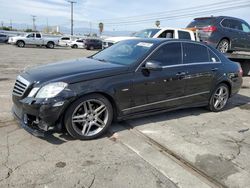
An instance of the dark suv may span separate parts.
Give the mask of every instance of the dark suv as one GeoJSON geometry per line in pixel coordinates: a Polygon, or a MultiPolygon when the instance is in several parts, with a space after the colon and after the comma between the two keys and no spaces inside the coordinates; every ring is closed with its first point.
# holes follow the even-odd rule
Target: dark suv
{"type": "Polygon", "coordinates": [[[85,47],[87,50],[102,49],[102,41],[98,39],[86,39],[85,42],[85,47]]]}
{"type": "Polygon", "coordinates": [[[213,46],[223,53],[230,52],[238,50],[250,51],[250,27],[248,23],[243,20],[236,18],[223,16],[220,16],[216,17],[206,17],[196,18],[186,27],[189,28],[193,28],[197,29],[199,34],[200,40],[204,42],[213,46]]]}

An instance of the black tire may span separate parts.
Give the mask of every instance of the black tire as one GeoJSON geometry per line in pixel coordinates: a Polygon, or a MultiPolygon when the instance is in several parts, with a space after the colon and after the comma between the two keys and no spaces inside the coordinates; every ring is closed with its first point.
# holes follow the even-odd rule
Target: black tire
{"type": "Polygon", "coordinates": [[[90,50],[94,50],[94,46],[90,46],[89,48],[90,50]]]}
{"type": "Polygon", "coordinates": [[[75,44],[71,47],[74,48],[78,48],[78,45],[75,44]]]}
{"type": "Polygon", "coordinates": [[[84,140],[88,140],[93,139],[99,137],[105,133],[110,125],[111,125],[113,118],[113,110],[112,105],[107,98],[102,95],[98,94],[91,94],[80,98],[73,103],[67,110],[65,114],[64,120],[65,126],[66,129],[71,136],[77,139],[84,140]],[[89,102],[93,101],[92,105],[91,109],[98,112],[96,112],[97,119],[101,119],[103,124],[103,126],[97,126],[92,122],[98,122],[95,119],[95,116],[90,115],[93,114],[89,111],[89,102]],[[99,113],[97,110],[99,106],[95,107],[94,101],[95,102],[97,101],[101,103],[100,108],[103,104],[106,110],[102,112],[101,117],[97,114],[99,113]],[[74,121],[82,121],[73,123],[73,120],[76,117],[81,119],[75,119],[74,121]],[[86,116],[81,118],[78,116],[86,116]],[[86,111],[84,104],[86,105],[86,111]],[[104,117],[103,119],[102,121],[102,117],[104,117]],[[86,129],[88,129],[87,131],[86,133],[86,129]],[[95,132],[96,131],[96,133],[92,133],[95,132]],[[85,135],[88,134],[90,135],[85,135]]]}
{"type": "Polygon", "coordinates": [[[54,44],[53,42],[48,42],[46,46],[48,48],[53,49],[55,45],[54,44]]]}
{"type": "Polygon", "coordinates": [[[210,98],[208,107],[210,111],[214,112],[218,112],[223,110],[225,107],[229,98],[230,94],[229,88],[226,84],[222,83],[218,85],[217,86],[214,90],[210,98]],[[218,93],[221,88],[223,91],[222,95],[220,96],[219,97],[218,93]],[[221,106],[218,106],[216,104],[216,100],[221,101],[221,103],[217,104],[221,106]],[[225,97],[222,97],[223,96],[225,97]]]}
{"type": "Polygon", "coordinates": [[[218,50],[223,53],[232,52],[230,48],[230,41],[227,39],[223,39],[218,43],[217,48],[218,50]]]}
{"type": "Polygon", "coordinates": [[[22,48],[25,47],[25,42],[23,41],[17,41],[17,43],[16,43],[18,47],[22,48]]]}

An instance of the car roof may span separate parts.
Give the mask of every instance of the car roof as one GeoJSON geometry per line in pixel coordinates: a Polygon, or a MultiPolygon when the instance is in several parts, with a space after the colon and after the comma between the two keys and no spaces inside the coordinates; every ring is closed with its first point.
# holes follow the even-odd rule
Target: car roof
{"type": "Polygon", "coordinates": [[[217,19],[225,19],[223,18],[233,19],[242,20],[242,19],[234,17],[228,16],[211,16],[209,17],[198,17],[193,19],[195,20],[204,19],[208,19],[212,18],[217,19]]]}
{"type": "MultiPolygon", "coordinates": [[[[172,39],[168,38],[170,39],[166,38],[136,38],[134,39],[129,39],[126,41],[132,41],[145,42],[157,44],[159,44],[170,41],[173,42],[190,42],[188,43],[192,42],[191,43],[201,44],[201,42],[189,40],[187,39],[172,39]]],[[[202,44],[204,44],[203,42],[202,44]]]]}

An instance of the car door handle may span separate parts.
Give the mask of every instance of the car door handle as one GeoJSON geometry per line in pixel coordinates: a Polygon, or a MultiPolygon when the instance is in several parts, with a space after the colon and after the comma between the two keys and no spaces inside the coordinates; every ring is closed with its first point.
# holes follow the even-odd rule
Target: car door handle
{"type": "Polygon", "coordinates": [[[211,71],[217,71],[219,69],[217,68],[212,68],[211,71]]]}

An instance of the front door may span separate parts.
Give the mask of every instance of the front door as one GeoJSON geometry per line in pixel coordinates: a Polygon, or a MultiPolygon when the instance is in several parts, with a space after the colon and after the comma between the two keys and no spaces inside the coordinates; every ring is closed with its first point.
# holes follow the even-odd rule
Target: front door
{"type": "Polygon", "coordinates": [[[157,62],[161,64],[163,70],[149,70],[145,68],[145,64],[140,67],[135,73],[133,80],[133,92],[134,90],[133,99],[133,107],[131,108],[131,112],[148,111],[159,110],[162,108],[172,108],[181,104],[182,97],[184,93],[185,86],[185,82],[184,78],[185,70],[183,70],[182,61],[181,42],[170,42],[163,45],[152,54],[145,62],[157,62]]]}

